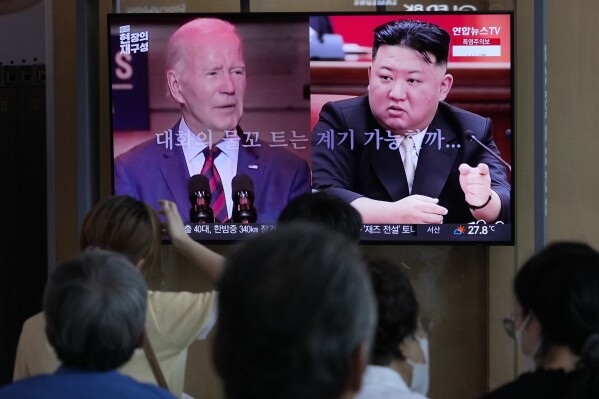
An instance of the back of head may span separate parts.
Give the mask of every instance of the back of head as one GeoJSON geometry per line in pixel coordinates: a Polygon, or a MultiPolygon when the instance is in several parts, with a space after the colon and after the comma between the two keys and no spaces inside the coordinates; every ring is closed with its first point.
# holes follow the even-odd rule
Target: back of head
{"type": "Polygon", "coordinates": [[[369,258],[368,266],[378,306],[378,319],[375,339],[371,356],[371,363],[385,366],[390,364],[393,359],[405,359],[399,348],[401,342],[407,337],[415,333],[417,328],[418,304],[413,289],[409,280],[396,264],[383,258],[369,258]]]}
{"type": "Polygon", "coordinates": [[[100,250],[91,250],[85,252],[78,257],[59,266],[49,278],[44,299],[44,311],[46,319],[46,334],[58,357],[66,367],[84,370],[103,371],[115,369],[123,364],[129,359],[140,342],[144,327],[147,302],[147,287],[143,278],[134,266],[125,258],[118,254],[100,250]]]}
{"type": "Polygon", "coordinates": [[[416,50],[428,64],[432,62],[428,54],[429,53],[435,56],[435,63],[438,65],[446,65],[448,60],[450,36],[445,30],[438,26],[431,23],[412,20],[399,20],[383,24],[374,29],[374,38],[372,56],[375,60],[380,45],[401,46],[416,50]]]}
{"type": "Polygon", "coordinates": [[[353,241],[359,241],[362,227],[362,221],[360,213],[353,207],[337,197],[332,196],[322,190],[321,192],[303,194],[295,198],[288,203],[279,216],[278,223],[283,224],[296,221],[302,221],[313,222],[321,225],[328,229],[344,235],[353,241]]]}
{"type": "Polygon", "coordinates": [[[155,211],[146,204],[131,197],[122,195],[108,197],[101,200],[90,210],[83,221],[80,233],[80,249],[84,250],[88,247],[95,247],[118,252],[126,256],[132,263],[137,265],[140,261],[144,260],[144,270],[151,270],[157,263],[160,241],[160,222],[155,211]]]}
{"type": "Polygon", "coordinates": [[[599,385],[599,253],[586,244],[573,242],[558,242],[548,246],[525,263],[518,273],[515,280],[515,291],[516,297],[525,313],[532,312],[539,322],[542,328],[543,339],[546,347],[553,345],[567,346],[575,354],[581,357],[581,365],[592,371],[586,378],[593,374],[595,379],[593,386],[599,385]]]}
{"type": "Polygon", "coordinates": [[[353,355],[372,335],[376,320],[376,310],[370,282],[357,247],[339,234],[331,233],[316,225],[304,223],[289,223],[244,243],[229,257],[219,287],[219,325],[215,347],[217,366],[224,380],[227,399],[249,399],[338,398],[348,389],[353,355]]]}

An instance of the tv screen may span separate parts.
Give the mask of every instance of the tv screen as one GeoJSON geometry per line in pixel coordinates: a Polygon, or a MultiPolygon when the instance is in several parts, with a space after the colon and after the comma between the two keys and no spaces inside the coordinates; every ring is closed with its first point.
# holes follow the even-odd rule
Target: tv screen
{"type": "Polygon", "coordinates": [[[483,12],[449,13],[363,14],[249,13],[205,14],[112,14],[108,16],[109,29],[113,178],[113,193],[131,195],[158,209],[158,198],[176,202],[189,234],[198,241],[233,241],[276,228],[277,217],[290,200],[311,191],[325,191],[355,206],[364,220],[361,239],[364,243],[426,243],[513,244],[512,134],[513,116],[512,14],[483,12]],[[402,20],[378,33],[382,41],[373,57],[373,30],[385,23],[402,20]],[[396,29],[405,29],[410,20],[416,24],[410,29],[421,32],[398,43],[396,29]]]}

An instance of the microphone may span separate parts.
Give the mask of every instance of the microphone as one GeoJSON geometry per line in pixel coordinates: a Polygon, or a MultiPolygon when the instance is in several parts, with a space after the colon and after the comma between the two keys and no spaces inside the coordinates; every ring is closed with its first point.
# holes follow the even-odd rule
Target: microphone
{"type": "Polygon", "coordinates": [[[502,163],[503,165],[507,167],[510,172],[511,172],[511,166],[504,160],[492,150],[484,144],[475,136],[474,132],[470,130],[466,130],[465,133],[466,137],[471,141],[474,141],[484,149],[496,159],[502,163]]]}
{"type": "Polygon", "coordinates": [[[214,223],[214,216],[212,208],[210,207],[211,197],[210,187],[208,178],[206,176],[198,174],[191,177],[188,183],[189,199],[192,206],[189,214],[191,223],[198,223],[202,224],[209,223],[214,223]]]}
{"type": "Polygon", "coordinates": [[[254,188],[252,178],[245,174],[238,174],[232,180],[233,207],[232,218],[233,223],[240,223],[244,224],[255,223],[257,219],[257,212],[253,205],[254,197],[254,188]]]}

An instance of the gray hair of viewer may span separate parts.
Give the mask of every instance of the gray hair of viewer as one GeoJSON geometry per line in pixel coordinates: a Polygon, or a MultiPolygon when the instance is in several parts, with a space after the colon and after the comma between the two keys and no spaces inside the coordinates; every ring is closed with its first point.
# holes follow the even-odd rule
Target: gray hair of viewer
{"type": "Polygon", "coordinates": [[[44,299],[44,311],[46,319],[46,334],[58,357],[65,366],[82,370],[105,371],[117,368],[129,360],[135,350],[142,342],[147,306],[147,286],[141,274],[128,259],[119,254],[97,249],[86,250],[79,256],[60,265],[51,275],[47,284],[44,299]]]}

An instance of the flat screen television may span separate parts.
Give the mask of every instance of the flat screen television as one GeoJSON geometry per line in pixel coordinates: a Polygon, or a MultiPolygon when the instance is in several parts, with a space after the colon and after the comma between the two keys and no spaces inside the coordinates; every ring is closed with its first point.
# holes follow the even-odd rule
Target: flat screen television
{"type": "MultiPolygon", "coordinates": [[[[291,198],[311,190],[325,190],[344,198],[343,191],[388,202],[398,201],[397,193],[378,193],[382,181],[401,172],[406,182],[400,147],[392,132],[375,123],[371,129],[350,121],[368,105],[369,69],[372,64],[373,29],[386,22],[405,19],[429,22],[442,27],[451,37],[446,73],[453,75],[453,84],[441,107],[449,106],[451,118],[457,118],[455,107],[481,116],[491,133],[483,138],[475,126],[461,125],[458,132],[431,122],[415,152],[418,160],[411,194],[429,193],[428,187],[437,186],[439,203],[450,211],[440,224],[419,223],[390,217],[363,226],[362,243],[461,244],[514,244],[512,156],[514,152],[512,129],[514,119],[513,90],[513,17],[511,12],[440,12],[434,13],[326,13],[116,14],[108,15],[113,182],[113,193],[131,195],[158,209],[157,197],[176,201],[189,233],[196,241],[233,241],[276,228],[277,215],[291,198]],[[219,140],[211,129],[196,129],[191,121],[202,108],[197,103],[210,103],[208,90],[199,78],[188,75],[184,83],[166,72],[176,68],[174,60],[167,66],[167,47],[172,34],[184,24],[198,18],[216,18],[233,23],[243,44],[243,69],[231,68],[217,92],[231,98],[207,112],[207,118],[236,109],[241,115],[237,126],[224,129],[219,140]],[[482,162],[493,164],[489,173],[493,183],[499,178],[503,191],[500,201],[502,211],[496,221],[485,222],[472,216],[458,219],[442,188],[455,183],[464,152],[478,154],[482,162]],[[220,177],[224,197],[212,191],[212,179],[197,177],[205,173],[207,153],[204,148],[222,147],[213,163],[220,170],[217,157],[232,157],[232,165],[220,177]],[[334,128],[320,112],[324,103],[342,101],[349,125],[334,128]],[[429,156],[433,152],[444,160],[427,169],[436,176],[421,179],[429,156]],[[217,201],[224,198],[226,216],[221,224],[212,213],[217,201]],[[347,157],[353,157],[354,176],[348,178],[347,157]],[[234,81],[241,73],[245,81],[242,93],[234,81]],[[200,89],[191,93],[183,87],[191,81],[200,89]],[[375,164],[384,165],[385,173],[373,169],[375,164]],[[238,209],[252,209],[248,215],[238,209]]],[[[193,73],[218,75],[223,68],[206,71],[197,66],[193,73]]],[[[459,190],[455,201],[463,208],[464,194],[459,190]]],[[[201,51],[203,63],[210,56],[201,51]]]]}

